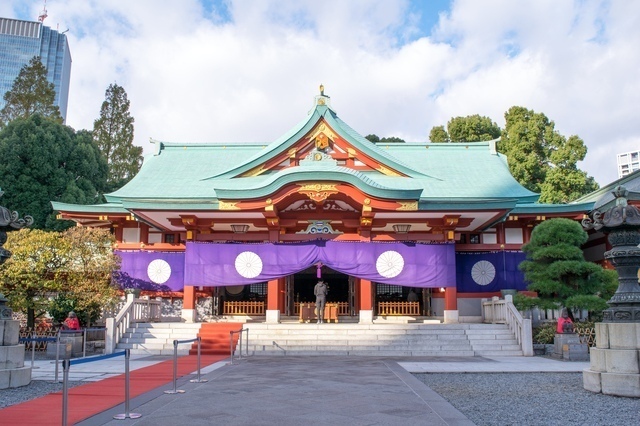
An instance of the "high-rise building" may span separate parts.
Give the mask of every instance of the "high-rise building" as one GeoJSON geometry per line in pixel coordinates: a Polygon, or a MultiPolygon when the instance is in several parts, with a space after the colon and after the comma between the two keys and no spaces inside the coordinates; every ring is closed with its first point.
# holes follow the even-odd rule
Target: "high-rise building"
{"type": "Polygon", "coordinates": [[[619,179],[635,171],[640,169],[640,151],[633,151],[631,152],[621,153],[617,155],[618,177],[619,179]]]}
{"type": "Polygon", "coordinates": [[[71,62],[71,57],[66,35],[50,28],[37,21],[27,21],[4,18],[0,18],[0,109],[4,107],[5,103],[3,98],[5,93],[10,90],[21,69],[35,56],[39,56],[48,71],[47,78],[55,87],[55,104],[59,107],[62,117],[66,119],[70,78],[71,62]]]}

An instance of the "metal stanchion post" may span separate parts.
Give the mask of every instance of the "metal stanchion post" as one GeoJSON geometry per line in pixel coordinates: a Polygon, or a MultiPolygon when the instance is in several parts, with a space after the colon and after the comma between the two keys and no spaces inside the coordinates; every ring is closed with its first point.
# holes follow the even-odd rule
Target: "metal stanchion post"
{"type": "Polygon", "coordinates": [[[130,400],[129,386],[130,380],[130,372],[129,365],[130,353],[130,349],[126,349],[125,352],[125,413],[112,416],[114,419],[123,420],[127,418],[135,419],[139,418],[143,415],[139,413],[130,413],[130,408],[129,404],[130,400]]]}
{"type": "Polygon", "coordinates": [[[37,367],[34,367],[35,353],[36,337],[36,333],[35,328],[32,333],[31,350],[31,368],[32,370],[37,367]]]}
{"type": "Polygon", "coordinates": [[[243,330],[241,329],[239,333],[239,339],[238,343],[239,351],[239,357],[238,357],[241,361],[242,357],[242,342],[243,330]]]}
{"type": "MultiPolygon", "coordinates": [[[[58,378],[59,364],[59,354],[60,344],[59,346],[60,340],[60,331],[58,331],[56,338],[56,350],[55,371],[55,381],[53,382],[57,383],[59,382],[58,378]]],[[[66,355],[66,351],[65,349],[65,353],[66,355]]]]}
{"type": "Polygon", "coordinates": [[[85,327],[83,330],[83,358],[86,357],[86,348],[87,334],[87,330],[85,327]]]}
{"type": "Polygon", "coordinates": [[[70,359],[63,359],[63,388],[62,411],[62,426],[67,426],[67,420],[68,398],[68,379],[70,363],[70,359]]]}
{"type": "Polygon", "coordinates": [[[197,349],[197,379],[193,379],[189,382],[196,383],[201,383],[209,381],[206,379],[201,379],[201,361],[200,363],[201,357],[201,338],[199,335],[197,338],[197,344],[198,342],[197,349]]]}
{"type": "Polygon", "coordinates": [[[173,390],[165,390],[164,393],[166,394],[170,394],[183,393],[186,391],[182,390],[178,390],[177,387],[177,352],[178,340],[174,340],[173,342],[174,348],[174,352],[173,373],[173,390]]]}
{"type": "Polygon", "coordinates": [[[248,338],[249,329],[247,327],[246,332],[245,350],[245,352],[247,357],[249,356],[248,353],[249,336],[248,338]]]}
{"type": "Polygon", "coordinates": [[[233,356],[234,352],[233,343],[233,331],[230,331],[230,356],[232,366],[233,364],[233,356]]]}

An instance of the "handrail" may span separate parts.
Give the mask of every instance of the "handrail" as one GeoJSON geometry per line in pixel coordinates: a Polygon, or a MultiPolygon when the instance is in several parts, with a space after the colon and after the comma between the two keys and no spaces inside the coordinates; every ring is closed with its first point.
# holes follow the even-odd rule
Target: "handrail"
{"type": "Polygon", "coordinates": [[[127,295],[127,301],[115,318],[106,318],[105,351],[108,354],[113,353],[118,343],[132,323],[141,322],[160,321],[161,317],[161,304],[158,300],[140,299],[134,299],[132,295],[127,295]]]}
{"type": "Polygon", "coordinates": [[[489,301],[482,302],[482,310],[483,322],[488,323],[506,323],[510,331],[514,334],[518,343],[521,347],[524,356],[533,356],[532,325],[530,319],[524,319],[513,303],[513,299],[511,295],[506,295],[504,301],[495,296],[489,301]]]}

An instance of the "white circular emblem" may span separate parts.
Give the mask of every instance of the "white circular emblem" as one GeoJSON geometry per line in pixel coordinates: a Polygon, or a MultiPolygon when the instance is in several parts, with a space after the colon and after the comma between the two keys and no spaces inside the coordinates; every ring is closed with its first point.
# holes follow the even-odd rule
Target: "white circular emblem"
{"type": "Polygon", "coordinates": [[[239,254],[236,258],[235,263],[235,267],[237,271],[242,277],[249,278],[253,278],[257,276],[261,273],[263,266],[262,261],[258,255],[250,251],[246,251],[239,254]]]}
{"type": "Polygon", "coordinates": [[[376,269],[380,275],[386,278],[392,278],[400,274],[404,267],[404,260],[401,254],[395,251],[386,251],[381,254],[377,259],[376,264],[376,269]]]}
{"type": "Polygon", "coordinates": [[[490,262],[485,260],[481,260],[474,264],[471,270],[471,275],[473,280],[479,285],[487,285],[493,281],[496,275],[496,271],[494,265],[490,262]]]}
{"type": "Polygon", "coordinates": [[[157,284],[163,284],[170,278],[171,274],[171,268],[169,264],[164,260],[160,259],[156,259],[148,264],[147,272],[149,279],[153,282],[157,284]]]}

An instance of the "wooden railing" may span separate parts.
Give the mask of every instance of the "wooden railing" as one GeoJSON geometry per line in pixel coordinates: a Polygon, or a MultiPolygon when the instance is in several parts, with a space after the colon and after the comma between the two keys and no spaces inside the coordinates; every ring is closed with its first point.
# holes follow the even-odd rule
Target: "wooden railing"
{"type": "Polygon", "coordinates": [[[225,301],[224,303],[223,314],[228,315],[265,315],[265,302],[259,301],[225,301]]]}
{"type": "Polygon", "coordinates": [[[504,300],[494,297],[489,301],[482,302],[482,312],[483,322],[488,323],[500,323],[507,324],[510,330],[515,336],[521,347],[524,356],[533,356],[532,326],[530,319],[524,319],[512,302],[512,295],[507,295],[504,300]]]}
{"type": "Polygon", "coordinates": [[[105,349],[106,354],[110,354],[114,352],[117,345],[120,340],[132,323],[160,321],[161,317],[161,302],[156,300],[142,299],[134,299],[132,295],[128,295],[126,303],[120,311],[115,317],[106,318],[105,349]]]}
{"type": "Polygon", "coordinates": [[[378,315],[383,316],[411,315],[420,315],[420,309],[419,302],[378,302],[378,315]]]}
{"type": "MultiPolygon", "coordinates": [[[[337,306],[337,314],[340,316],[349,316],[350,314],[349,306],[348,302],[326,302],[337,306]]],[[[294,302],[294,315],[299,317],[300,313],[300,308],[301,302],[294,302]]],[[[310,302],[302,303],[302,304],[306,305],[310,302]]]]}

